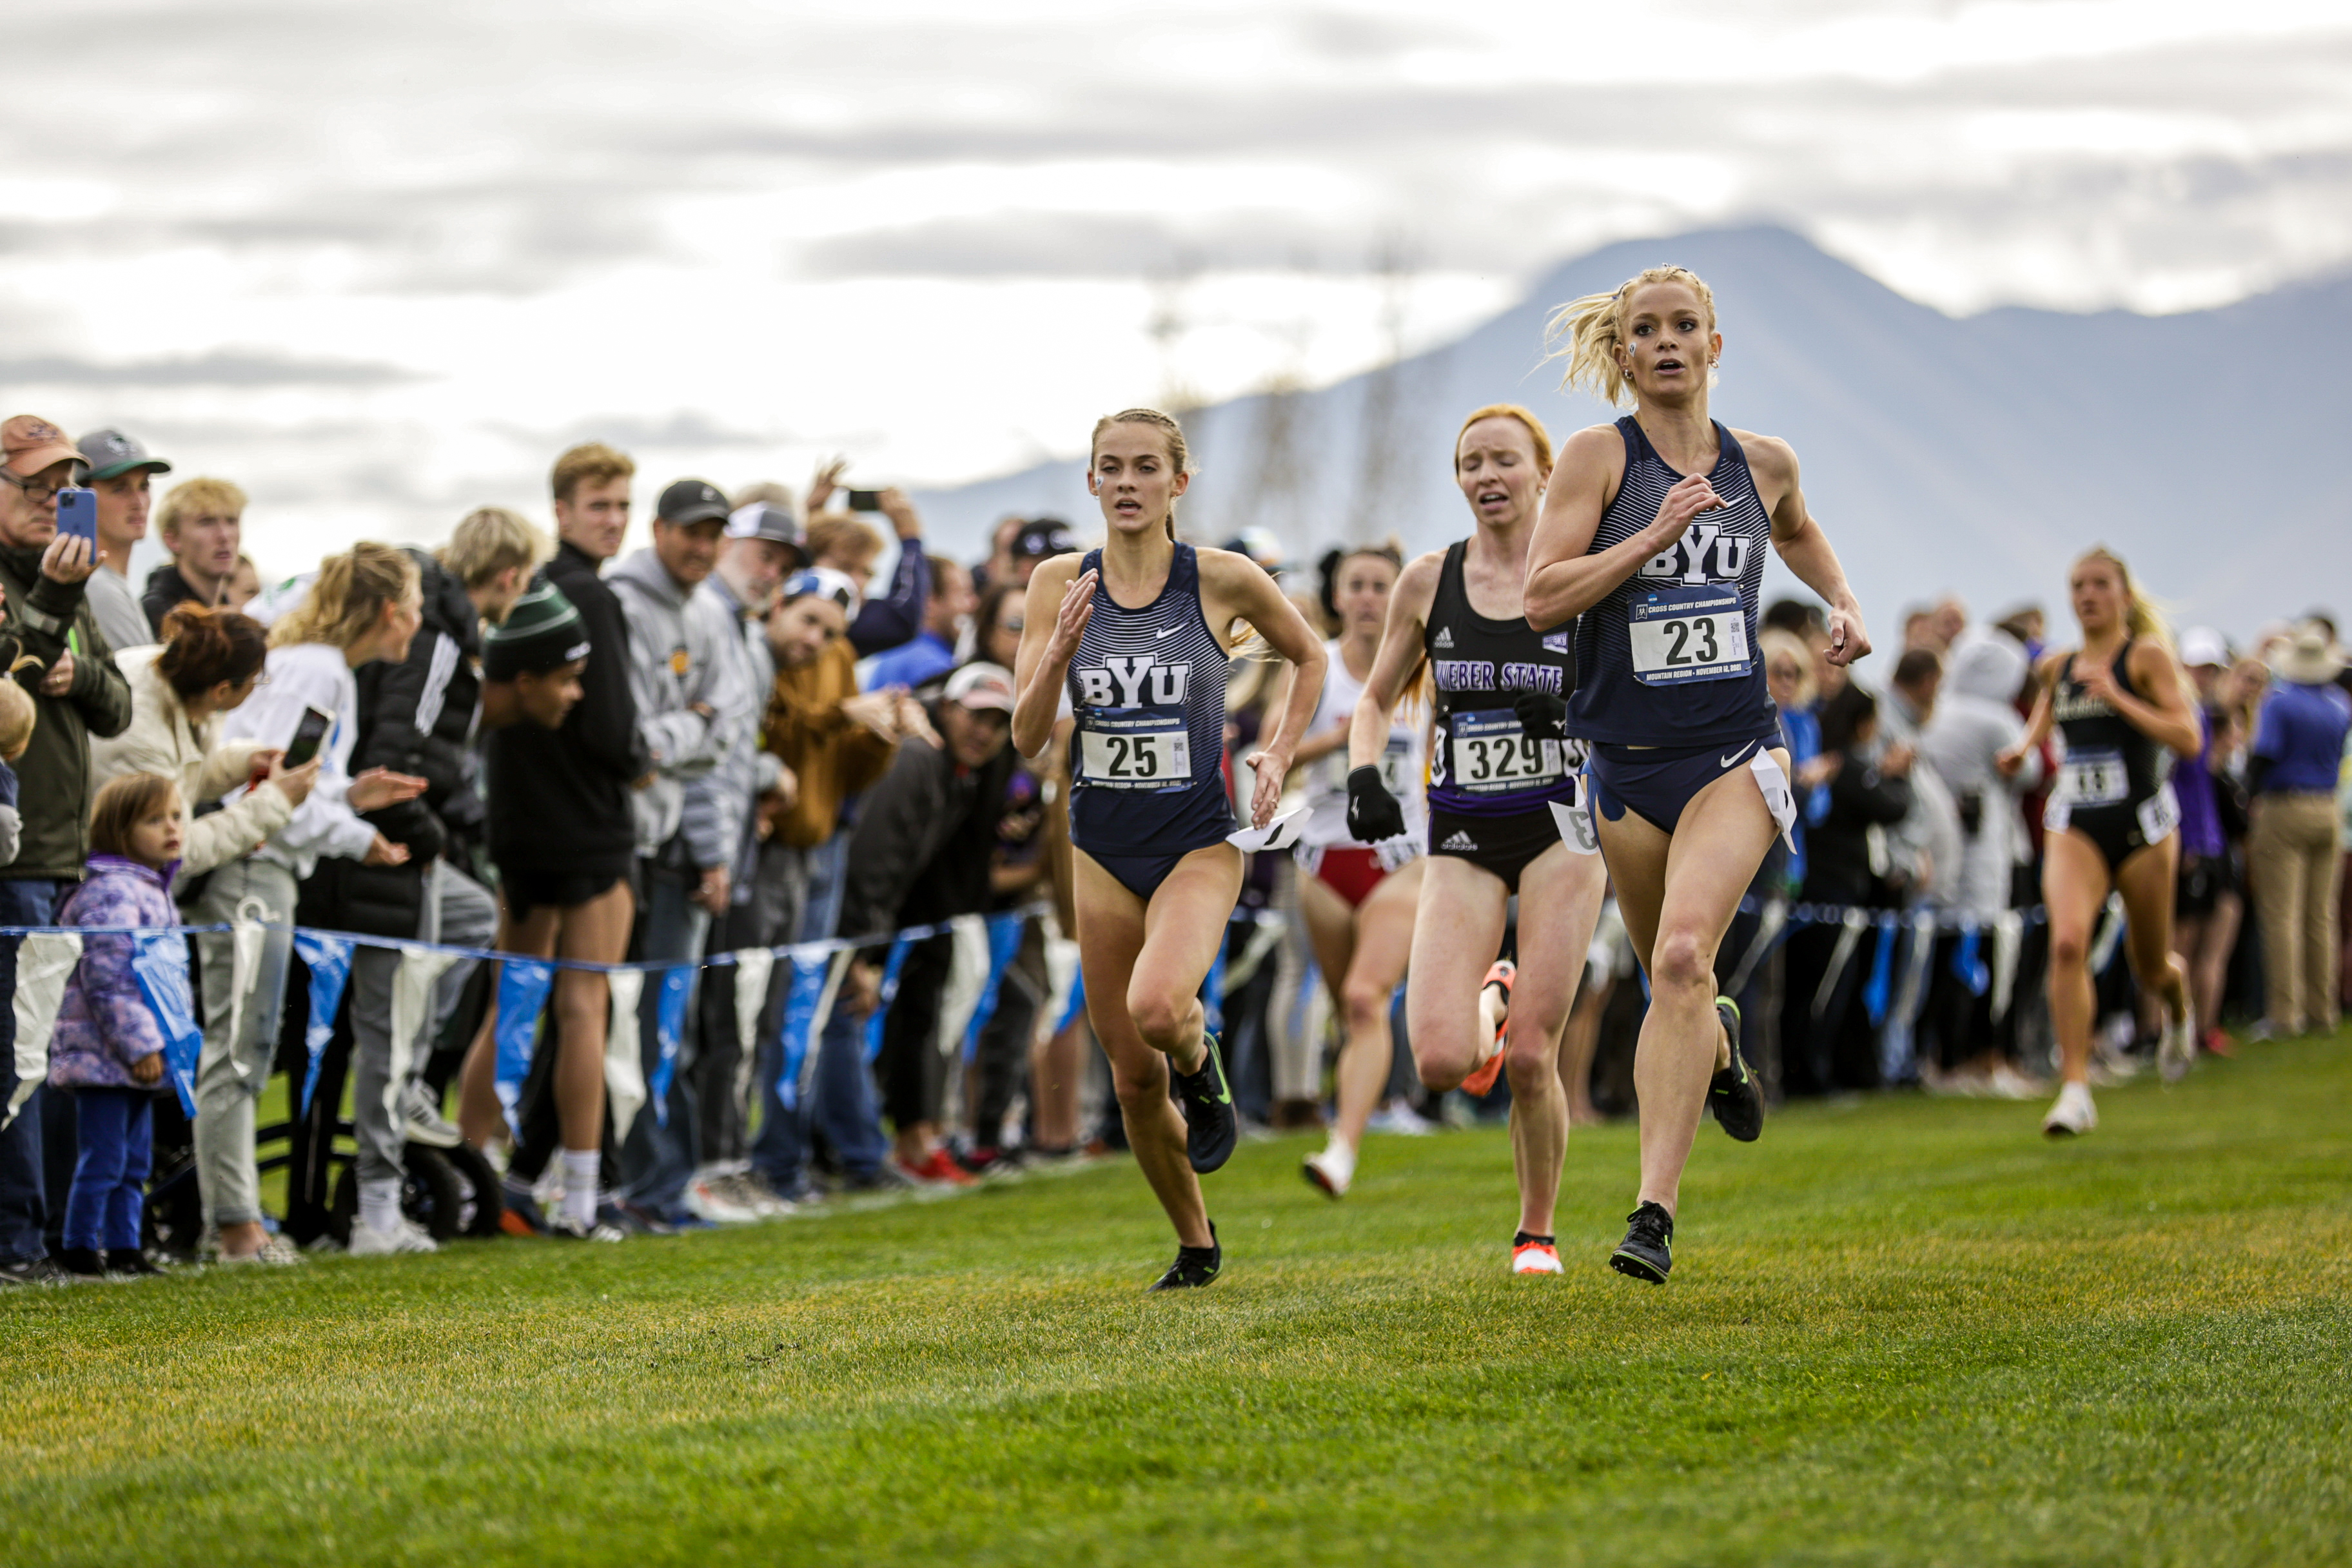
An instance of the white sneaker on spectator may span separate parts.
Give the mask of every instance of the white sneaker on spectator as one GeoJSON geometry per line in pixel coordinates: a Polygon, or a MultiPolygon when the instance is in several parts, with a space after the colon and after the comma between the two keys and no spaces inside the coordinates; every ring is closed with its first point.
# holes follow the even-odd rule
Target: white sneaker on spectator
{"type": "Polygon", "coordinates": [[[730,1194],[724,1184],[728,1178],[722,1173],[706,1172],[698,1173],[688,1184],[684,1195],[684,1205],[689,1213],[713,1225],[737,1225],[751,1223],[761,1217],[758,1212],[730,1194]]]}
{"type": "Polygon", "coordinates": [[[402,1090],[399,1106],[404,1123],[404,1135],[410,1141],[436,1148],[454,1148],[463,1137],[457,1126],[443,1116],[440,1105],[431,1091],[421,1080],[411,1079],[402,1090]]]}
{"type": "Polygon", "coordinates": [[[758,1173],[746,1167],[730,1173],[721,1178],[722,1188],[728,1195],[741,1205],[750,1208],[759,1218],[766,1219],[788,1216],[797,1212],[797,1205],[777,1194],[758,1173]]]}
{"type": "Polygon", "coordinates": [[[2036,1098],[2045,1090],[2045,1086],[2028,1078],[2008,1064],[2002,1063],[1995,1068],[1987,1080],[1987,1092],[1992,1097],[2013,1100],[2022,1100],[2036,1098]]]}
{"type": "Polygon", "coordinates": [[[285,1267],[303,1264],[308,1261],[296,1247],[280,1234],[269,1233],[261,1246],[254,1253],[235,1257],[220,1254],[215,1260],[224,1267],[262,1266],[268,1267],[285,1267]]]}
{"type": "Polygon", "coordinates": [[[1367,1121],[1367,1131],[1413,1136],[1432,1135],[1435,1131],[1434,1125],[1416,1112],[1407,1101],[1398,1098],[1388,1102],[1367,1121]]]}
{"type": "Polygon", "coordinates": [[[2089,1086],[2071,1082],[2063,1086],[2057,1099],[2045,1117],[2042,1129],[2045,1134],[2052,1137],[2076,1136],[2087,1133],[2097,1126],[2097,1114],[2089,1086]]]}
{"type": "Polygon", "coordinates": [[[351,1257],[380,1257],[404,1254],[438,1252],[438,1244],[420,1226],[404,1216],[389,1230],[380,1230],[356,1219],[353,1223],[347,1252],[351,1257]]]}

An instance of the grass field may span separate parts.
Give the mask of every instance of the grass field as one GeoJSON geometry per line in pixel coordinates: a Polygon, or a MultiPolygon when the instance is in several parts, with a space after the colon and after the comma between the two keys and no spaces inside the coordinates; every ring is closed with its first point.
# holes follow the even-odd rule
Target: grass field
{"type": "Polygon", "coordinates": [[[439,1256],[0,1296],[0,1563],[2347,1563],[2352,1544],[2352,1037],[2208,1062],[2185,1086],[2107,1091],[2095,1137],[2053,1147],[2035,1135],[2039,1107],[1897,1097],[1782,1112],[1751,1149],[1702,1129],[1669,1287],[1643,1288],[1604,1268],[1631,1200],[1635,1135],[1617,1126],[1572,1140],[1560,1225],[1565,1279],[1513,1280],[1503,1270],[1515,1210],[1500,1131],[1372,1142],[1354,1196],[1334,1206],[1297,1179],[1302,1138],[1248,1144],[1210,1189],[1229,1258],[1223,1280],[1196,1296],[1140,1295],[1172,1247],[1137,1174],[1123,1163],[921,1203],[614,1247],[480,1242],[439,1256]]]}

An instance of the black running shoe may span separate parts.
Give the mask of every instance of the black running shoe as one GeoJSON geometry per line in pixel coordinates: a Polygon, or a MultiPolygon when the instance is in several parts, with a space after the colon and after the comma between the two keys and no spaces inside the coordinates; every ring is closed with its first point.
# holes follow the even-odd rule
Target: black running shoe
{"type": "Polygon", "coordinates": [[[1171,1072],[1172,1080],[1184,1106],[1187,1126],[1187,1153],[1192,1169],[1197,1173],[1210,1173],[1223,1166],[1238,1143],[1238,1119],[1223,1067],[1217,1039],[1213,1034],[1204,1034],[1205,1056],[1200,1069],[1191,1074],[1171,1072]]]}
{"type": "Polygon", "coordinates": [[[1760,1080],[1745,1058],[1740,1043],[1740,1014],[1737,1004],[1727,997],[1717,996],[1715,1008],[1729,1043],[1730,1064],[1713,1075],[1707,1099],[1718,1123],[1730,1137],[1744,1142],[1753,1142],[1759,1137],[1765,1116],[1765,1102],[1760,1080]]]}
{"type": "Polygon", "coordinates": [[[1218,1278],[1222,1265],[1221,1245],[1217,1242],[1215,1226],[1211,1221],[1213,1242],[1208,1247],[1180,1247],[1175,1261],[1158,1281],[1148,1289],[1147,1293],[1172,1289],[1207,1287],[1218,1278]]]}
{"type": "Polygon", "coordinates": [[[1674,1219],[1663,1206],[1654,1202],[1643,1202],[1630,1216],[1627,1236],[1611,1258],[1611,1267],[1622,1274],[1654,1284],[1664,1284],[1672,1266],[1671,1250],[1674,1219]]]}

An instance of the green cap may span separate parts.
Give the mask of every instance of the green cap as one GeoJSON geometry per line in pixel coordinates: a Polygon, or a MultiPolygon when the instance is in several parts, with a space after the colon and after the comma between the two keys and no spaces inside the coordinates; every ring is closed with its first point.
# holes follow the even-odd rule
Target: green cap
{"type": "Polygon", "coordinates": [[[484,673],[491,680],[508,680],[523,672],[543,673],[588,658],[591,643],[580,612],[553,584],[541,578],[519,598],[489,635],[485,647],[484,673]]]}

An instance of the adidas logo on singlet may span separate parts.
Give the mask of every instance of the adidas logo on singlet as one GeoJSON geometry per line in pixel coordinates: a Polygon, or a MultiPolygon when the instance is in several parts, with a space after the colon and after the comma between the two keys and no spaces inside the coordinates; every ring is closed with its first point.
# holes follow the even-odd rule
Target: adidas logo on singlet
{"type": "Polygon", "coordinates": [[[1440,627],[1432,640],[1433,647],[1440,649],[1451,649],[1454,646],[1454,640],[1451,636],[1450,627],[1440,627]]]}
{"type": "Polygon", "coordinates": [[[1478,847],[1474,839],[1465,831],[1457,830],[1447,837],[1439,847],[1444,851],[1475,853],[1478,847]]]}

